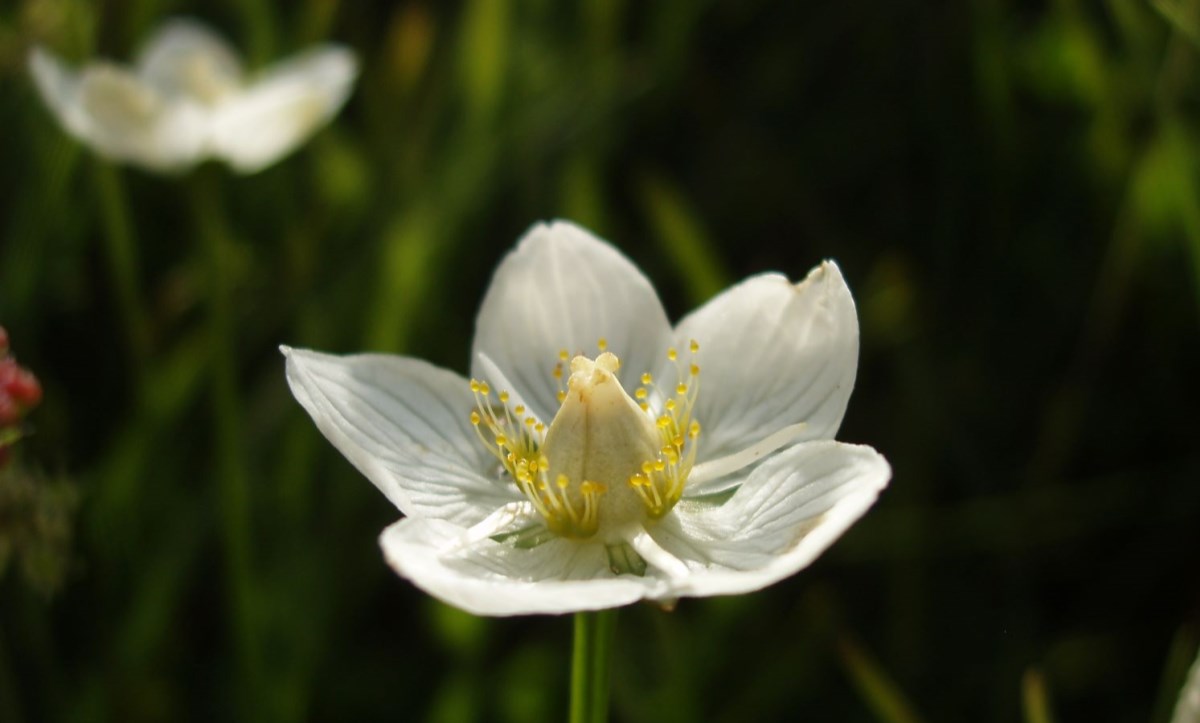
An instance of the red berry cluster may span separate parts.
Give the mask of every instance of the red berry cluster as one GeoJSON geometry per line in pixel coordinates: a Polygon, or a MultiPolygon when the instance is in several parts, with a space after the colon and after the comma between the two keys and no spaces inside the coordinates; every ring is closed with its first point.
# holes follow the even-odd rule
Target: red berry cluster
{"type": "Polygon", "coordinates": [[[40,402],[42,394],[41,385],[30,371],[18,365],[16,359],[9,352],[8,336],[4,328],[0,326],[0,466],[6,461],[8,443],[20,435],[15,433],[9,434],[27,412],[40,402]]]}

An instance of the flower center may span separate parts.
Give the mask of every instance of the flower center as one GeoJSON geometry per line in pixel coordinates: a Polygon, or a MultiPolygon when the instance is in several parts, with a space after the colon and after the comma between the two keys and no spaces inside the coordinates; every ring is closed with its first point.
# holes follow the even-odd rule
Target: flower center
{"type": "Polygon", "coordinates": [[[561,351],[552,375],[559,380],[559,408],[548,427],[507,391],[493,392],[486,381],[471,380],[477,406],[470,416],[478,435],[554,533],[574,539],[588,538],[605,529],[615,533],[630,523],[660,518],[679,501],[694,462],[700,426],[691,416],[699,391],[699,368],[694,362],[699,345],[690,343],[692,361],[684,365],[673,348],[666,355],[676,366],[676,385],[662,389],[648,372],[643,374],[632,398],[624,389],[616,375],[621,363],[600,339],[600,352],[594,359],[561,351]],[[562,381],[568,358],[570,373],[564,390],[562,381]]]}

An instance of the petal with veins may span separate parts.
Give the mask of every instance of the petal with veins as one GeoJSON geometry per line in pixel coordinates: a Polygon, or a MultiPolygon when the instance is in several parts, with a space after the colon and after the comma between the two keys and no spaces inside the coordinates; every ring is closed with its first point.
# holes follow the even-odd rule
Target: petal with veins
{"type": "Polygon", "coordinates": [[[379,539],[385,556],[395,571],[435,597],[475,614],[500,616],[541,613],[559,614],[583,610],[598,610],[626,605],[644,597],[653,597],[663,584],[658,578],[611,575],[603,545],[580,544],[564,539],[554,539],[530,549],[515,548],[511,545],[485,540],[463,550],[458,544],[464,530],[441,520],[423,519],[404,519],[387,528],[379,539]]]}
{"type": "Polygon", "coordinates": [[[676,329],[676,343],[682,348],[691,338],[699,341],[703,385],[694,414],[704,427],[698,458],[701,462],[738,452],[782,427],[805,422],[802,439],[832,439],[842,420],[856,376],[859,336],[855,304],[836,264],[828,261],[813,270],[803,282],[794,285],[776,273],[753,277],[734,286],[685,318],[676,329]]]}
{"type": "Polygon", "coordinates": [[[760,589],[791,575],[810,564],[871,506],[890,478],[891,470],[884,458],[869,447],[826,441],[802,442],[771,457],[758,466],[723,506],[711,508],[679,504],[670,516],[648,530],[662,549],[686,563],[692,574],[673,580],[672,593],[679,596],[699,596],[742,593],[760,589]]]}
{"type": "MultiPolygon", "coordinates": [[[[617,375],[624,388],[634,389],[641,374],[652,369],[664,352],[669,340],[669,327],[664,310],[648,280],[628,259],[578,226],[561,220],[548,224],[536,224],[498,267],[477,317],[472,359],[484,352],[518,388],[540,419],[551,420],[557,407],[558,384],[552,374],[560,349],[593,357],[602,338],[623,364],[617,375]]],[[[477,362],[472,363],[472,375],[484,378],[477,362]]]]}
{"type": "Polygon", "coordinates": [[[472,407],[472,397],[465,379],[418,360],[378,355],[342,357],[286,348],[288,381],[293,393],[328,439],[405,514],[414,517],[437,517],[465,526],[475,525],[503,506],[521,499],[514,486],[497,477],[495,459],[478,443],[466,412],[472,407]]]}

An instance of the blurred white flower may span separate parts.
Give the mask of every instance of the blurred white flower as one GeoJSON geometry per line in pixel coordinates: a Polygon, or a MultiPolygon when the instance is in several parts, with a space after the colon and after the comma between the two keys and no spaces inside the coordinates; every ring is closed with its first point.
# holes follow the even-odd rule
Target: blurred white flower
{"type": "Polygon", "coordinates": [[[727,290],[671,328],[651,284],[623,255],[575,225],[558,222],[534,226],[498,267],[477,319],[471,381],[414,358],[378,355],[335,356],[284,347],[290,388],[327,438],[406,515],[380,536],[385,555],[396,571],[436,597],[476,614],[558,613],[615,607],[643,598],[668,602],[680,597],[743,593],[765,587],[806,567],[869,507],[890,478],[890,466],[873,448],[833,442],[855,381],[859,330],[854,303],[836,264],[826,261],[798,285],[775,273],[752,277],[727,290]]]}
{"type": "Polygon", "coordinates": [[[252,173],[264,169],[294,149],[336,114],[347,98],[358,71],[355,55],[348,48],[331,44],[319,45],[275,64],[254,75],[246,74],[235,51],[213,31],[193,20],[177,19],[166,22],[144,47],[132,69],[103,60],[89,62],[77,73],[40,46],[32,49],[29,60],[31,71],[43,99],[69,133],[109,159],[140,165],[153,171],[183,171],[208,158],[222,159],[240,173],[252,173]]]}

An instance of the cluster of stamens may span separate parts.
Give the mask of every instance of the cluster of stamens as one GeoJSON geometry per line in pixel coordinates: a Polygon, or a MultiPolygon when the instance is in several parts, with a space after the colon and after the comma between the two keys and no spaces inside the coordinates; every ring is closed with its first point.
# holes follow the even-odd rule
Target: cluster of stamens
{"type": "Polygon", "coordinates": [[[700,367],[694,362],[700,346],[693,339],[688,347],[692,358],[685,368],[674,348],[668,349],[667,358],[675,364],[677,381],[670,393],[658,387],[650,373],[644,373],[640,380],[642,385],[635,392],[635,398],[643,411],[650,412],[649,397],[653,391],[664,400],[662,413],[654,420],[661,444],[658,458],[642,462],[640,473],[631,476],[628,483],[640,496],[652,518],[659,518],[672,508],[680,499],[688,476],[694,464],[697,446],[695,442],[700,434],[700,423],[691,417],[698,396],[700,367]]]}
{"type": "Polygon", "coordinates": [[[471,412],[470,420],[480,439],[555,533],[570,537],[587,537],[594,533],[598,525],[598,497],[606,491],[604,485],[584,480],[578,487],[578,496],[571,494],[571,482],[563,473],[550,480],[550,461],[542,451],[546,427],[520,403],[510,407],[510,392],[500,391],[496,396],[498,405],[492,403],[492,392],[487,382],[471,379],[470,388],[475,398],[476,410],[471,412]],[[480,428],[486,427],[488,435],[480,428]]]}
{"type": "MultiPolygon", "coordinates": [[[[602,503],[602,497],[610,492],[607,481],[575,480],[550,468],[555,449],[545,449],[548,427],[507,391],[493,392],[486,381],[472,379],[470,385],[476,408],[469,416],[479,438],[554,533],[576,539],[591,537],[599,528],[602,507],[618,517],[624,516],[611,510],[626,509],[620,502],[602,503]]],[[[691,417],[699,392],[699,367],[695,362],[700,346],[693,340],[689,346],[690,358],[685,364],[675,348],[667,349],[667,358],[675,364],[676,378],[673,387],[660,386],[649,372],[643,374],[633,397],[642,413],[651,416],[655,407],[662,411],[646,425],[647,449],[658,449],[657,455],[647,459],[632,458],[627,468],[634,472],[624,481],[640,501],[648,518],[661,518],[679,501],[695,459],[700,423],[691,417]]],[[[567,395],[564,369],[581,361],[570,362],[571,354],[565,349],[560,351],[551,375],[558,381],[558,399],[560,410],[567,395]]],[[[597,366],[607,357],[615,370],[618,360],[607,352],[607,340],[599,339],[597,366]]],[[[553,469],[562,469],[563,459],[553,469]]],[[[636,509],[638,502],[629,501],[636,509]]]]}

